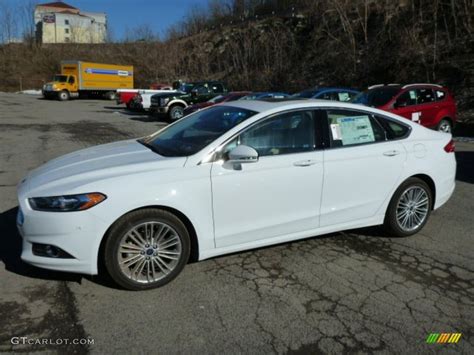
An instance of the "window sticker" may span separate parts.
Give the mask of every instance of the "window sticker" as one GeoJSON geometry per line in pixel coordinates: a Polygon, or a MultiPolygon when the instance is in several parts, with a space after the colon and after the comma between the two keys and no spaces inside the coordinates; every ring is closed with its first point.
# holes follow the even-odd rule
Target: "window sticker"
{"type": "Polygon", "coordinates": [[[411,118],[413,122],[418,122],[420,120],[421,112],[413,112],[411,116],[412,116],[411,118]]]}
{"type": "Polygon", "coordinates": [[[416,92],[412,90],[413,91],[409,91],[410,99],[415,100],[416,100],[416,92]]]}
{"type": "Polygon", "coordinates": [[[342,138],[342,145],[349,145],[367,143],[374,142],[375,140],[373,129],[370,121],[369,116],[354,116],[352,117],[345,117],[337,118],[338,124],[339,124],[342,138]]]}
{"type": "Polygon", "coordinates": [[[330,124],[330,127],[332,135],[333,140],[341,140],[342,138],[342,136],[340,126],[339,124],[330,124]]]}
{"type": "Polygon", "coordinates": [[[338,93],[338,95],[339,101],[346,102],[344,101],[348,101],[350,100],[349,93],[345,92],[342,92],[338,93]]]}

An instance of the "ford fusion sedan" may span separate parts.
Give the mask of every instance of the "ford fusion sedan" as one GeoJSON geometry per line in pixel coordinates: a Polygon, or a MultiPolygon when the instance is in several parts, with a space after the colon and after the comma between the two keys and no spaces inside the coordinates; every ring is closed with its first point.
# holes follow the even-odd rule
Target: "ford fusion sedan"
{"type": "Polygon", "coordinates": [[[346,103],[318,100],[268,102],[243,100],[220,104],[192,114],[147,137],[92,147],[57,158],[29,173],[18,185],[19,208],[17,222],[23,241],[22,260],[42,268],[95,275],[102,264],[115,282],[126,289],[139,290],[162,286],[177,276],[189,260],[201,260],[224,254],[360,227],[383,225],[391,236],[407,236],[419,232],[426,223],[432,210],[441,207],[454,191],[456,165],[451,135],[430,130],[393,114],[373,108],[346,103]]]}

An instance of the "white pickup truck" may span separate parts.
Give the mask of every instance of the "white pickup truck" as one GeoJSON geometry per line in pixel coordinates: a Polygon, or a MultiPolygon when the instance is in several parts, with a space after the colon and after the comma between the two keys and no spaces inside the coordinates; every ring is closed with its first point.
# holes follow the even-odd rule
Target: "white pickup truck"
{"type": "MultiPolygon", "coordinates": [[[[142,107],[140,100],[140,95],[144,95],[148,96],[149,95],[151,96],[157,93],[170,92],[174,92],[174,90],[166,89],[117,89],[117,104],[125,104],[128,109],[141,109],[142,107]]],[[[149,103],[148,106],[149,108],[149,103]]]]}
{"type": "Polygon", "coordinates": [[[157,93],[161,93],[164,92],[169,93],[178,92],[178,90],[140,90],[134,99],[136,103],[138,103],[139,107],[144,110],[147,111],[149,110],[151,103],[151,97],[157,93]]]}

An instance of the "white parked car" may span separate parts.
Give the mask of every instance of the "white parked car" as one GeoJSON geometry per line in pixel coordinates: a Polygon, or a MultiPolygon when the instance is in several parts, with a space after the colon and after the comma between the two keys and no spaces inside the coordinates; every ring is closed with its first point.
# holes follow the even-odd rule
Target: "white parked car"
{"type": "Polygon", "coordinates": [[[19,209],[17,223],[24,240],[22,255],[24,261],[42,268],[89,274],[98,274],[98,264],[103,262],[112,278],[124,288],[138,290],[164,285],[178,275],[190,258],[201,260],[223,254],[349,229],[383,224],[392,236],[407,236],[421,231],[432,210],[438,208],[450,198],[454,190],[456,165],[451,135],[430,130],[392,114],[372,108],[337,102],[308,100],[275,102],[255,101],[233,101],[198,111],[147,137],[97,146],[69,154],[51,161],[33,171],[22,180],[18,187],[19,209]]]}

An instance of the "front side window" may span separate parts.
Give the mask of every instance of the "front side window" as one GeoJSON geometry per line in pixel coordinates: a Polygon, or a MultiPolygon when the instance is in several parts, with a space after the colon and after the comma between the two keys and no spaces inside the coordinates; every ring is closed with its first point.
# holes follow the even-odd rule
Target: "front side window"
{"type": "Polygon", "coordinates": [[[139,140],[138,141],[152,150],[161,155],[169,157],[176,157],[189,156],[198,152],[226,132],[236,126],[250,117],[254,116],[257,112],[241,108],[237,108],[228,106],[215,106],[205,110],[199,111],[152,135],[139,140]]]}
{"type": "Polygon", "coordinates": [[[314,150],[316,144],[315,139],[314,111],[296,111],[277,115],[254,125],[242,133],[235,139],[227,145],[223,152],[226,152],[240,144],[249,146],[257,150],[260,156],[269,156],[305,152],[314,150]]]}
{"type": "Polygon", "coordinates": [[[329,127],[329,132],[331,147],[341,147],[372,143],[386,140],[385,130],[383,128],[375,119],[371,114],[362,112],[346,110],[327,110],[327,119],[329,127]]]}
{"type": "Polygon", "coordinates": [[[198,86],[193,89],[193,91],[195,91],[198,95],[202,95],[210,93],[209,92],[209,91],[208,87],[207,87],[203,85],[199,86],[198,86]]]}
{"type": "Polygon", "coordinates": [[[417,104],[417,95],[415,90],[408,90],[403,93],[397,98],[395,106],[398,107],[403,107],[415,105],[417,104]]]}
{"type": "Polygon", "coordinates": [[[68,80],[69,85],[70,84],[74,84],[75,80],[73,76],[70,76],[68,80]]]}

